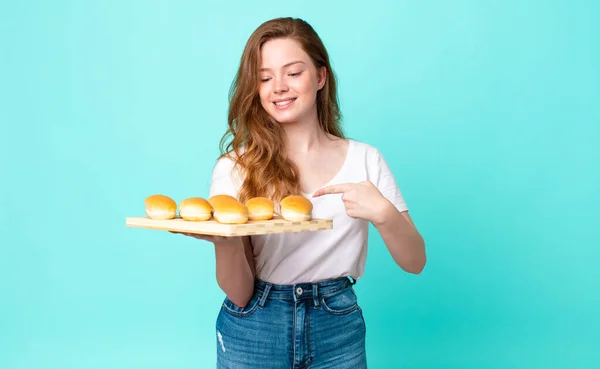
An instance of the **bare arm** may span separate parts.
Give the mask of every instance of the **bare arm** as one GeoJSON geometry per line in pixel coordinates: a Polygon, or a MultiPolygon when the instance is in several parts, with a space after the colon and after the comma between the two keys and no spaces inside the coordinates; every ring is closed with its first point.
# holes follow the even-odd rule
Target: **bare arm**
{"type": "Polygon", "coordinates": [[[199,239],[208,241],[213,243],[215,247],[216,265],[216,276],[218,285],[225,293],[231,302],[240,307],[245,307],[251,298],[254,292],[255,266],[250,237],[221,237],[179,232],[170,232],[173,233],[179,233],[199,239]]]}
{"type": "Polygon", "coordinates": [[[235,237],[237,238],[223,240],[222,238],[214,240],[216,260],[216,275],[217,281],[220,287],[225,293],[231,302],[241,307],[245,307],[252,296],[254,291],[255,269],[251,242],[249,237],[235,237]]]}
{"type": "Polygon", "coordinates": [[[357,184],[353,183],[327,186],[315,192],[314,197],[322,196],[328,194],[341,193],[347,214],[351,217],[370,221],[377,229],[396,264],[404,270],[411,273],[418,274],[424,269],[426,258],[424,240],[416,228],[407,212],[401,212],[387,199],[381,193],[371,182],[366,181],[357,184]]]}
{"type": "Polygon", "coordinates": [[[396,264],[404,270],[410,273],[419,274],[424,268],[426,261],[426,257],[424,241],[407,212],[399,212],[392,203],[388,203],[388,205],[380,212],[381,216],[373,222],[376,229],[377,229],[396,264]]]}

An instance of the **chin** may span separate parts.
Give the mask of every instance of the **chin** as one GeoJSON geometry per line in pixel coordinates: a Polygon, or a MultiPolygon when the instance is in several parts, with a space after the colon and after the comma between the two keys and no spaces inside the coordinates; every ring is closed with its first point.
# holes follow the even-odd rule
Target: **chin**
{"type": "Polygon", "coordinates": [[[283,124],[291,124],[303,121],[307,117],[311,115],[311,111],[288,111],[284,112],[278,111],[270,111],[269,113],[278,123],[283,124]]]}
{"type": "Polygon", "coordinates": [[[283,124],[291,124],[298,121],[298,117],[288,116],[289,115],[283,116],[281,116],[275,115],[273,116],[278,123],[283,124]]]}
{"type": "Polygon", "coordinates": [[[274,111],[268,108],[267,112],[273,119],[279,123],[283,124],[287,124],[292,123],[296,121],[300,118],[300,114],[295,113],[288,111],[289,112],[274,111]]]}

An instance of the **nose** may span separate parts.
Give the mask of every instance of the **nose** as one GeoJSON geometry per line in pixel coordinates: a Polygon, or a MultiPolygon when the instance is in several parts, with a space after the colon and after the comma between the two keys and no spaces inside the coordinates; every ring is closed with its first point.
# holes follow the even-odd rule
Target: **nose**
{"type": "Polygon", "coordinates": [[[288,87],[283,78],[277,78],[275,81],[275,91],[276,93],[280,93],[287,92],[289,88],[288,87]]]}

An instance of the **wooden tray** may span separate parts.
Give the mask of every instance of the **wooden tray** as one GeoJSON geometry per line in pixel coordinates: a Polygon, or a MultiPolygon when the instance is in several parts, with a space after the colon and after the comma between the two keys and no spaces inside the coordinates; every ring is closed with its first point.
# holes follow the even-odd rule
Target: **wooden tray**
{"type": "Polygon", "coordinates": [[[130,217],[126,218],[126,227],[143,228],[159,230],[166,230],[199,234],[222,236],[239,236],[284,233],[329,230],[333,228],[333,221],[325,219],[313,219],[309,221],[295,222],[289,221],[279,217],[270,220],[258,221],[249,221],[244,224],[225,224],[219,223],[212,219],[205,221],[187,221],[178,217],[168,220],[155,220],[145,217],[130,217]]]}

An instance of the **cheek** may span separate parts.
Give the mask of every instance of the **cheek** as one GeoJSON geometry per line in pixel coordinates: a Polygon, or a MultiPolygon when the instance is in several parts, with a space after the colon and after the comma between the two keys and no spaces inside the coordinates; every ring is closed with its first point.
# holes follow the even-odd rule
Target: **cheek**
{"type": "Polygon", "coordinates": [[[310,97],[311,95],[316,94],[316,89],[317,85],[312,80],[309,76],[303,78],[295,80],[294,86],[296,91],[304,95],[306,95],[310,97]]]}
{"type": "Polygon", "coordinates": [[[260,83],[258,91],[261,102],[263,106],[268,105],[268,104],[270,100],[269,95],[270,97],[270,91],[269,84],[267,83],[260,83]]]}

